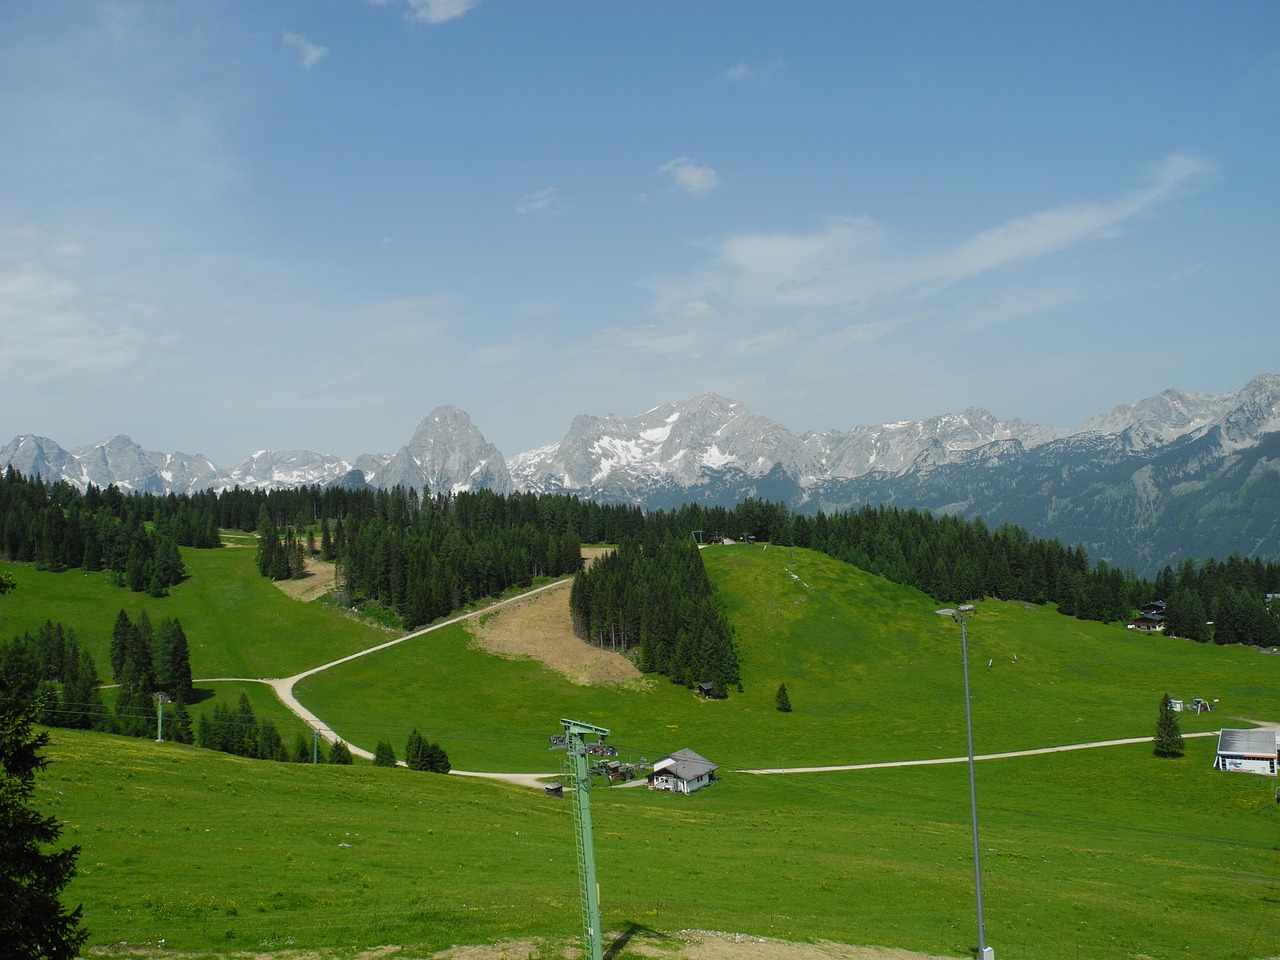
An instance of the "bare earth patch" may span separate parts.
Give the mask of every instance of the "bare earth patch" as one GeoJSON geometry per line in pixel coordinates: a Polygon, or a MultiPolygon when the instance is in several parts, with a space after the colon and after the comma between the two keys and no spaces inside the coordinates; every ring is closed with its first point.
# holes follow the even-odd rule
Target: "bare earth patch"
{"type": "Polygon", "coordinates": [[[289,597],[305,602],[315,600],[333,589],[335,578],[335,565],[331,562],[326,562],[309,557],[304,559],[304,577],[297,579],[275,581],[276,586],[289,597]]]}
{"type": "MultiPolygon", "coordinates": [[[[645,929],[632,934],[609,933],[605,941],[606,957],[627,960],[642,958],[664,958],[668,960],[950,960],[942,957],[889,948],[853,946],[828,942],[798,943],[723,932],[688,930],[666,933],[645,929]]],[[[529,939],[474,946],[455,946],[431,954],[411,947],[383,946],[356,952],[327,950],[238,951],[218,955],[224,960],[529,960],[533,958],[564,958],[578,960],[584,955],[578,943],[529,939]]],[[[116,956],[145,957],[155,960],[207,960],[209,954],[184,954],[161,949],[131,948],[122,954],[109,948],[91,948],[87,955],[107,958],[116,956]]]]}
{"type": "Polygon", "coordinates": [[[573,635],[569,606],[570,580],[530,597],[510,603],[493,614],[470,621],[468,626],[478,647],[490,653],[510,659],[534,659],[564,675],[576,684],[615,684],[638,680],[643,676],[632,662],[619,653],[600,650],[573,635]]]}
{"type": "MultiPolygon", "coordinates": [[[[743,935],[699,930],[685,930],[668,934],[645,930],[613,946],[606,940],[606,957],[627,958],[666,958],[670,960],[945,960],[938,957],[889,948],[851,946],[824,941],[809,944],[789,942],[743,935]]],[[[582,955],[577,946],[567,948],[530,941],[515,941],[484,946],[457,946],[431,955],[431,960],[524,960],[531,957],[577,957],[582,955]]]]}

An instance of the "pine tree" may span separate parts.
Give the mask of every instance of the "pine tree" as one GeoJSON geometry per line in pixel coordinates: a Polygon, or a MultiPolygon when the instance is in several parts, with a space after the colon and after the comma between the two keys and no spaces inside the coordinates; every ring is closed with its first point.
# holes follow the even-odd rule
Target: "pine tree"
{"type": "Polygon", "coordinates": [[[113,677],[117,683],[121,682],[124,674],[124,669],[128,654],[133,642],[134,627],[125,610],[121,609],[116,619],[113,629],[110,647],[110,657],[113,677]]]}
{"type": "Polygon", "coordinates": [[[406,764],[410,770],[424,771],[428,769],[427,743],[420,733],[414,728],[410,735],[406,746],[405,755],[406,764]]]}
{"type": "Polygon", "coordinates": [[[333,744],[331,749],[328,762],[331,764],[342,765],[353,765],[353,758],[349,748],[343,741],[339,740],[333,744]]]}
{"type": "Polygon", "coordinates": [[[779,686],[776,696],[776,707],[779,712],[792,712],[792,705],[784,682],[779,686]]]}
{"type": "Polygon", "coordinates": [[[450,772],[451,766],[447,753],[437,742],[431,742],[426,745],[425,752],[425,770],[435,773],[446,774],[450,772]]]}
{"type": "Polygon", "coordinates": [[[180,622],[176,619],[166,618],[160,622],[157,632],[157,650],[155,659],[157,687],[176,699],[186,703],[193,699],[193,682],[191,672],[188,642],[180,622]]]}
{"type": "Polygon", "coordinates": [[[1182,756],[1184,743],[1177,717],[1173,709],[1170,695],[1166,693],[1161,700],[1154,739],[1156,757],[1173,758],[1182,756]]]}
{"type": "Polygon", "coordinates": [[[75,863],[81,850],[77,845],[57,852],[44,852],[60,837],[61,828],[56,818],[40,816],[31,806],[35,774],[45,768],[47,762],[40,752],[49,742],[48,732],[32,733],[36,707],[10,698],[8,687],[0,684],[0,824],[0,938],[6,956],[52,960],[69,960],[77,955],[88,933],[80,928],[81,906],[67,911],[59,900],[60,893],[75,874],[75,863]]]}
{"type": "Polygon", "coordinates": [[[373,762],[374,766],[387,767],[394,767],[396,764],[396,759],[393,747],[390,743],[384,740],[380,740],[377,745],[373,762]]]}

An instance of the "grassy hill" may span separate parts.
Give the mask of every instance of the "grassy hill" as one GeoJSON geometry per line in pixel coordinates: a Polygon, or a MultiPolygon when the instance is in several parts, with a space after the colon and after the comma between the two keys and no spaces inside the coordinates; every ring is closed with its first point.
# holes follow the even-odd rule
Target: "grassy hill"
{"type": "MultiPolygon", "coordinates": [[[[664,941],[649,932],[701,928],[788,939],[888,945],[943,956],[971,956],[975,943],[966,772],[963,764],[765,777],[733,772],[745,768],[920,759],[964,754],[964,716],[958,627],[922,595],[808,551],[744,546],[703,551],[705,562],[738,631],[745,692],[711,703],[659,679],[613,688],[576,686],[538,663],[498,659],[475,650],[464,627],[449,627],[307,679],[300,699],[358,746],[389,738],[400,751],[411,725],[444,744],[456,768],[552,772],[559,763],[545,741],[564,715],[610,727],[625,760],[691,746],[722,766],[723,783],[686,799],[632,788],[597,792],[592,799],[606,927],[639,934],[618,956],[664,941]],[[772,700],[785,681],[796,711],[780,715],[772,700]]],[[[557,956],[577,929],[576,863],[568,803],[505,784],[371,768],[312,768],[241,760],[179,746],[57,730],[39,800],[83,850],[70,898],[83,901],[92,942],[206,953],[327,949],[345,957],[380,944],[415,944],[420,951],[507,938],[551,937],[545,955],[557,956]]],[[[988,939],[999,955],[1058,960],[1108,956],[1250,960],[1280,956],[1280,818],[1272,779],[1212,772],[1213,740],[1189,738],[1183,760],[1157,761],[1148,744],[983,762],[978,769],[988,939]]],[[[1280,656],[1146,637],[1016,604],[985,602],[969,625],[976,743],[979,754],[1152,734],[1160,695],[1219,697],[1217,712],[1181,716],[1184,733],[1232,724],[1231,716],[1280,721],[1280,656]]],[[[196,675],[277,676],[320,663],[387,638],[330,608],[295,603],[240,572],[245,550],[189,558],[193,576],[168,599],[145,602],[152,617],[179,616],[191,641],[196,675]]],[[[19,570],[20,589],[4,598],[0,630],[34,628],[47,617],[108,636],[113,615],[131,595],[110,587],[96,601],[76,599],[86,578],[19,570]]]]}

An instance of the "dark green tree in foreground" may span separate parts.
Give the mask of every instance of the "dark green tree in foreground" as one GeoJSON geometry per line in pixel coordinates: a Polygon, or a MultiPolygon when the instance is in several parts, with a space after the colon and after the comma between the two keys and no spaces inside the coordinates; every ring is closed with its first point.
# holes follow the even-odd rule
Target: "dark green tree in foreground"
{"type": "Polygon", "coordinates": [[[394,767],[396,764],[396,758],[394,750],[391,744],[384,740],[380,740],[376,746],[373,764],[380,767],[394,767]]]}
{"type": "Polygon", "coordinates": [[[337,740],[333,745],[330,751],[328,763],[332,764],[341,765],[353,765],[353,758],[349,748],[343,741],[337,740]]]}
{"type": "Polygon", "coordinates": [[[776,696],[776,707],[779,712],[792,712],[792,706],[785,684],[780,684],[776,696]]]}
{"type": "Polygon", "coordinates": [[[446,753],[438,743],[428,742],[415,728],[411,733],[406,747],[405,760],[407,766],[413,770],[447,774],[451,768],[451,764],[446,753]]]}
{"type": "Polygon", "coordinates": [[[67,912],[58,898],[61,891],[72,878],[80,849],[77,845],[58,852],[43,852],[42,847],[57,842],[61,829],[56,819],[39,815],[30,806],[35,774],[47,765],[40,752],[49,742],[48,732],[33,733],[32,728],[38,706],[8,698],[10,693],[6,685],[0,685],[0,939],[4,956],[29,960],[67,960],[76,956],[88,933],[80,928],[81,906],[67,912]]]}
{"type": "Polygon", "coordinates": [[[1161,700],[1156,728],[1154,754],[1159,757],[1170,758],[1183,756],[1184,742],[1177,716],[1173,709],[1170,695],[1166,693],[1161,700]]]}

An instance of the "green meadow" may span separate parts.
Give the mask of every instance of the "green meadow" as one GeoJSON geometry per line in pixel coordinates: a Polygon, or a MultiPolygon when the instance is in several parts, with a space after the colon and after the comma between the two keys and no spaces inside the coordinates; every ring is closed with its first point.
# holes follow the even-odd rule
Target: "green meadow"
{"type": "MultiPolygon", "coordinates": [[[[444,745],[456,769],[556,773],[562,755],[546,748],[561,716],[608,726],[624,760],[656,757],[689,746],[721,765],[722,783],[686,798],[631,788],[595,790],[592,800],[605,927],[636,936],[613,955],[638,957],[640,944],[661,948],[663,930],[708,929],[802,941],[826,939],[966,958],[976,950],[966,764],[761,776],[740,770],[960,757],[966,751],[959,628],[927,597],[809,551],[745,546],[707,549],[702,556],[738,634],[744,691],[713,703],[657,677],[617,687],[578,687],[535,661],[499,659],[476,650],[464,625],[452,625],[307,678],[297,695],[355,746],[403,745],[411,726],[444,745]],[[786,683],[795,712],[774,709],[777,684],[786,683]]],[[[83,852],[68,898],[84,904],[91,947],[142,956],[163,948],[198,955],[314,950],[346,957],[385,943],[425,950],[508,939],[545,939],[545,956],[572,956],[579,915],[570,805],[509,784],[369,767],[332,768],[248,761],[187,747],[56,730],[38,798],[83,852]]],[[[1065,960],[1106,957],[1260,960],[1280,956],[1280,814],[1275,779],[1213,772],[1214,737],[1188,738],[1183,759],[1157,760],[1148,743],[985,761],[977,765],[987,937],[999,956],[1065,960]]],[[[1214,713],[1179,715],[1184,734],[1280,719],[1280,657],[1249,649],[1198,645],[1065,618],[1050,609],[986,600],[968,625],[976,748],[982,754],[1152,735],[1160,696],[1218,699],[1214,713]]],[[[197,678],[285,676],[387,640],[389,635],[325,604],[292,602],[255,573],[250,550],[183,553],[192,576],[167,598],[153,601],[77,573],[54,575],[11,566],[21,585],[0,604],[0,631],[34,629],[48,617],[74,627],[103,667],[113,619],[120,608],[183,621],[197,678]]],[[[198,689],[252,690],[254,706],[276,719],[265,685],[199,683],[198,689]]]]}

